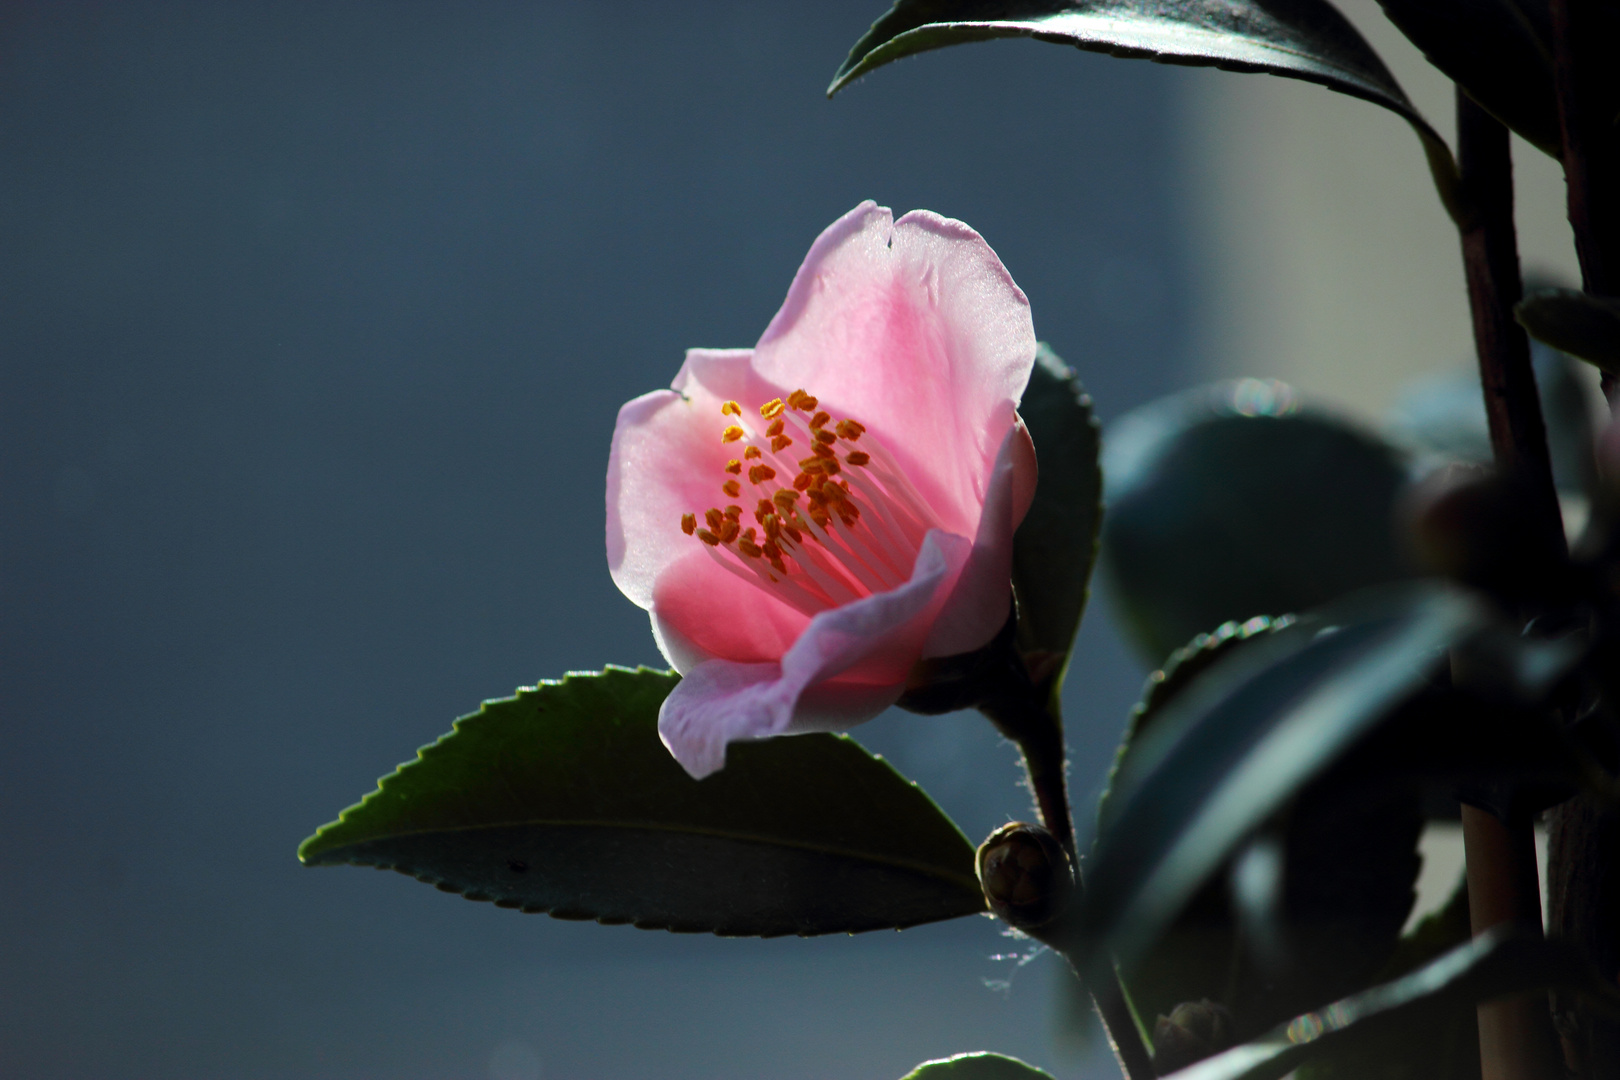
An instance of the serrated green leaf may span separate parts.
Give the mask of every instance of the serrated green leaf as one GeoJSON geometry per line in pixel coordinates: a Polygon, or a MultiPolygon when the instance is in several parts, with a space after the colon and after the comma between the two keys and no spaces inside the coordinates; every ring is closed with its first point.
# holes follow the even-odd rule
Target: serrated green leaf
{"type": "Polygon", "coordinates": [[[1387,16],[1436,66],[1500,121],[1547,154],[1561,159],[1561,140],[1553,75],[1551,18],[1545,0],[1379,0],[1387,16]]]}
{"type": "Polygon", "coordinates": [[[1593,296],[1573,289],[1545,288],[1532,292],[1514,308],[1515,317],[1530,335],[1568,354],[1589,362],[1612,375],[1620,372],[1620,299],[1593,296]]]}
{"type": "MultiPolygon", "coordinates": [[[[1420,864],[1415,848],[1423,821],[1416,791],[1405,785],[1330,775],[1307,785],[1269,826],[1283,856],[1277,894],[1247,925],[1264,918],[1263,950],[1250,935],[1239,934],[1239,909],[1248,897],[1228,894],[1228,872],[1214,874],[1124,974],[1133,1000],[1147,1017],[1166,1014],[1179,1003],[1209,998],[1230,1009],[1239,1039],[1258,1033],[1303,1009],[1363,986],[1393,950],[1414,898],[1413,886],[1420,864]]],[[[1116,777],[1124,768],[1134,741],[1151,730],[1154,720],[1216,663],[1296,623],[1293,617],[1228,624],[1176,651],[1165,670],[1150,676],[1113,770],[1116,777]]]]}
{"type": "Polygon", "coordinates": [[[1418,134],[1443,204],[1457,217],[1457,167],[1445,142],[1415,109],[1379,57],[1348,21],[1326,0],[1077,0],[898,0],[854,46],[827,89],[830,96],[869,71],[901,57],[954,44],[1010,37],[1026,37],[1116,56],[1245,72],[1260,72],[1308,81],[1382,106],[1406,120],[1418,134]]]}
{"type": "Polygon", "coordinates": [[[1319,1055],[1351,1053],[1376,1043],[1410,1045],[1434,1038],[1436,1023],[1462,1007],[1504,996],[1554,987],[1573,989],[1599,999],[1612,1008],[1620,997],[1571,946],[1528,935],[1505,924],[1474,939],[1410,974],[1299,1016],[1263,1037],[1225,1051],[1172,1074],[1165,1080],[1274,1080],[1319,1055]]]}
{"type": "Polygon", "coordinates": [[[1404,586],[1353,597],[1318,612],[1317,616],[1252,642],[1210,668],[1162,712],[1126,758],[1116,778],[1089,870],[1077,929],[1090,950],[1111,949],[1127,968],[1159,937],[1204,882],[1255,829],[1426,685],[1448,649],[1478,632],[1489,620],[1483,607],[1465,595],[1437,586],[1404,586]]]}
{"type": "Polygon", "coordinates": [[[1406,578],[1411,573],[1398,543],[1393,512],[1407,476],[1399,453],[1376,436],[1332,415],[1299,406],[1287,386],[1258,380],[1242,380],[1198,388],[1152,402],[1111,423],[1105,435],[1103,467],[1109,511],[1102,530],[1102,571],[1117,598],[1129,638],[1152,667],[1193,636],[1228,621],[1309,610],[1356,589],[1406,578]]]}
{"type": "Polygon", "coordinates": [[[1035,650],[1067,657],[1085,609],[1103,514],[1099,427],[1089,397],[1074,373],[1042,342],[1019,409],[1036,448],[1040,476],[1034,499],[1014,538],[1013,582],[1018,601],[1018,644],[1026,655],[1035,650]]]}
{"type": "Polygon", "coordinates": [[[577,673],[489,702],[379,783],[378,789],[304,842],[298,854],[307,865],[352,864],[392,868],[470,898],[566,918],[735,936],[807,935],[903,927],[980,912],[985,908],[975,872],[973,846],[921,790],[846,736],[806,735],[733,745],[726,769],[702,781],[691,780],[660,743],[656,729],[657,709],[679,678],[670,672],[610,667],[599,673],[577,673]]]}
{"type": "Polygon", "coordinates": [[[1049,1074],[1017,1059],[994,1053],[980,1052],[956,1055],[948,1058],[924,1062],[900,1080],[1053,1080],[1049,1074]]]}

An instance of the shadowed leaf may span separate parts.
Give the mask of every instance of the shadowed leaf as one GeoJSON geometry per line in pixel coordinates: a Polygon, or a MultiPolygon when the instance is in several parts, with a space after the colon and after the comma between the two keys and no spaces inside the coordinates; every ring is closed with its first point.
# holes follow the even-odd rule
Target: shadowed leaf
{"type": "Polygon", "coordinates": [[[488,703],[379,783],[378,789],[304,842],[298,854],[307,865],[353,864],[395,869],[467,897],[558,917],[735,936],[809,935],[909,926],[983,911],[972,845],[920,789],[847,737],[817,734],[733,745],[724,770],[702,781],[691,780],[660,743],[656,729],[658,708],[678,679],[673,673],[611,667],[599,673],[575,673],[488,703]]]}
{"type": "Polygon", "coordinates": [[[1149,403],[1108,425],[1104,457],[1108,510],[1103,529],[1101,569],[1119,604],[1126,630],[1143,659],[1155,666],[1194,636],[1229,621],[1309,610],[1353,590],[1410,576],[1395,530],[1394,509],[1407,477],[1399,454],[1382,440],[1330,414],[1300,406],[1288,386],[1248,379],[1202,387],[1149,403]]]}
{"type": "Polygon", "coordinates": [[[1586,361],[1611,374],[1620,373],[1620,299],[1592,296],[1573,289],[1547,288],[1534,291],[1515,307],[1515,317],[1532,336],[1568,354],[1586,361]]]}
{"type": "Polygon", "coordinates": [[[1034,649],[1066,658],[1071,647],[1086,604],[1102,518],[1102,478],[1099,465],[1100,434],[1089,397],[1075,375],[1042,343],[1019,409],[1038,452],[1039,480],[1032,506],[1014,537],[1013,578],[1019,605],[1018,644],[1026,655],[1034,649]]]}
{"type": "Polygon", "coordinates": [[[927,0],[898,0],[854,46],[828,88],[829,96],[871,70],[905,56],[950,45],[1008,37],[1025,37],[1118,56],[1244,72],[1260,72],[1308,81],[1382,106],[1405,119],[1419,136],[1443,203],[1455,214],[1457,170],[1447,145],[1412,105],[1376,53],[1341,14],[1323,0],[927,0]]]}
{"type": "Polygon", "coordinates": [[[1552,30],[1549,10],[1545,0],[1379,0],[1387,16],[1436,66],[1500,121],[1547,154],[1560,159],[1561,148],[1551,51],[1552,30]]]}
{"type": "Polygon", "coordinates": [[[1127,968],[1158,938],[1192,896],[1255,830],[1427,684],[1449,648],[1473,635],[1487,621],[1485,611],[1467,596],[1436,586],[1403,586],[1350,598],[1315,613],[1314,617],[1249,642],[1209,668],[1159,713],[1122,763],[1106,805],[1095,854],[1090,863],[1078,930],[1093,949],[1110,948],[1127,968]]]}
{"type": "Polygon", "coordinates": [[[1585,959],[1566,944],[1546,941],[1503,926],[1477,937],[1410,974],[1300,1016],[1259,1039],[1240,1045],[1169,1075],[1174,1080],[1274,1080],[1319,1055],[1352,1053],[1370,1044],[1394,1042],[1409,1044],[1434,1037],[1436,1025],[1462,1006],[1513,994],[1554,987],[1575,989],[1599,998],[1614,1008],[1617,992],[1594,973],[1585,959]]]}

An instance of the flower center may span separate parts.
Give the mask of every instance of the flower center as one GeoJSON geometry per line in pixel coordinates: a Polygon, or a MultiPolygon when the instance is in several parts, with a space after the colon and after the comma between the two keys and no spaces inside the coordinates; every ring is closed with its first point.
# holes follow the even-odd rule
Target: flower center
{"type": "Polygon", "coordinates": [[[732,500],[754,499],[753,524],[744,525],[742,502],[708,508],[700,522],[696,513],[682,516],[682,531],[700,541],[721,565],[809,616],[907,582],[926,532],[940,523],[888,452],[854,419],[837,420],[818,408],[818,400],[801,389],[759,407],[760,424],[745,421],[741,406],[733,400],[721,405],[722,416],[734,418],[721,432],[722,443],[738,446],[739,456],[727,462],[721,491],[732,500]]]}

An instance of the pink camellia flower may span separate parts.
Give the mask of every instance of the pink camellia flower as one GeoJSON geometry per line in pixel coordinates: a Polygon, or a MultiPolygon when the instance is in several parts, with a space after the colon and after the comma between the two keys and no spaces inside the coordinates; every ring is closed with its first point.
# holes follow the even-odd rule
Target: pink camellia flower
{"type": "Polygon", "coordinates": [[[1033,497],[1037,468],[1032,444],[1016,409],[1037,349],[1028,302],[988,244],[965,224],[920,210],[894,221],[889,210],[867,201],[832,224],[813,244],[781,308],[753,350],[690,350],[670,388],[628,401],[618,414],[607,478],[607,553],[615,584],[649,613],[658,647],[683,678],[660,709],[660,735],[676,759],[696,778],[722,768],[730,741],[855,726],[897,701],[917,661],[979,649],[995,635],[1009,615],[1012,538],[1033,497]]]}

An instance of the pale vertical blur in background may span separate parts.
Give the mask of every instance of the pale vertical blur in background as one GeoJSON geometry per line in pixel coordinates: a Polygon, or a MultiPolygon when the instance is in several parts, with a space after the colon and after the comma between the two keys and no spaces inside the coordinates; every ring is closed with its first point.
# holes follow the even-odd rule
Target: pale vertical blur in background
{"type": "MultiPolygon", "coordinates": [[[[1195,70],[1181,86],[1180,116],[1187,154],[1187,195],[1198,276],[1193,357],[1211,375],[1249,375],[1284,379],[1314,397],[1375,421],[1395,401],[1402,386],[1427,374],[1467,370],[1472,363],[1472,341],[1457,234],[1435,194],[1418,140],[1404,121],[1379,107],[1298,82],[1195,70]]],[[[1549,157],[1513,136],[1521,260],[1527,269],[1561,274],[1572,285],[1580,280],[1564,208],[1562,171],[1549,157]]],[[[1375,0],[1339,0],[1337,5],[1379,53],[1415,105],[1449,141],[1455,129],[1453,87],[1385,18],[1375,0]]]]}

